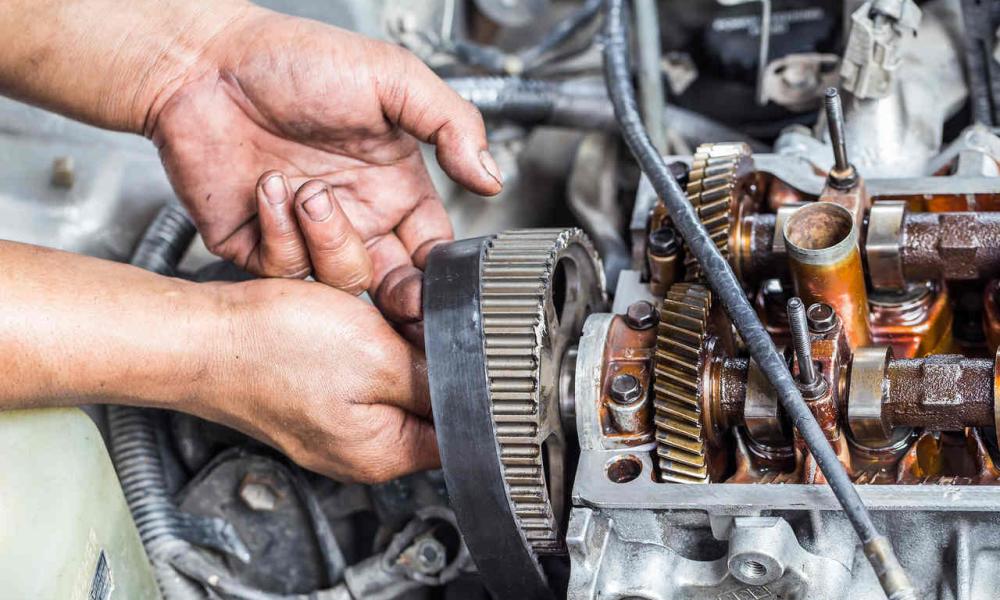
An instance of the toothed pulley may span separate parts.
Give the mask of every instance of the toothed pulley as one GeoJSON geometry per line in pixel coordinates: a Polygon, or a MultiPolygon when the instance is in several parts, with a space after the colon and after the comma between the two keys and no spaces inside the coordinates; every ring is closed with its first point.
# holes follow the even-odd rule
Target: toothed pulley
{"type": "Polygon", "coordinates": [[[491,592],[498,597],[551,598],[538,556],[565,551],[561,528],[570,481],[566,452],[568,440],[562,429],[559,398],[561,365],[580,337],[586,317],[605,308],[604,278],[600,261],[588,238],[578,229],[518,230],[438,247],[431,253],[424,279],[424,332],[435,424],[450,498],[468,547],[491,592]]]}
{"type": "Polygon", "coordinates": [[[675,483],[709,483],[711,479],[710,442],[714,436],[709,403],[711,383],[710,367],[714,357],[720,356],[724,347],[715,332],[719,314],[713,314],[712,293],[706,286],[679,282],[669,289],[662,305],[658,329],[655,368],[655,418],[658,461],[661,481],[675,483]]]}

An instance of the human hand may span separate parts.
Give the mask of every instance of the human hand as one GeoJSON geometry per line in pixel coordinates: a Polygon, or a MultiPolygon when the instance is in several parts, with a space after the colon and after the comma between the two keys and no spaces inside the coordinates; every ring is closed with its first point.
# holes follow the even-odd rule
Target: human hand
{"type": "Polygon", "coordinates": [[[227,313],[228,331],[221,352],[214,348],[210,375],[204,379],[207,400],[180,409],[233,427],[281,450],[299,465],[341,481],[380,482],[441,465],[430,415],[430,403],[424,353],[402,339],[371,304],[319,283],[269,279],[217,286],[227,313]]]}
{"type": "Polygon", "coordinates": [[[313,276],[319,281],[355,294],[368,289],[388,318],[400,324],[420,319],[420,271],[432,246],[452,238],[452,229],[419,152],[418,140],[436,145],[438,162],[453,179],[479,194],[492,195],[501,191],[500,173],[488,152],[483,123],[477,110],[458,96],[413,55],[401,48],[316,22],[255,8],[245,10],[205,44],[201,57],[180,76],[170,79],[152,103],[144,132],[155,141],[174,188],[193,216],[210,250],[258,275],[286,277],[313,276]]]}

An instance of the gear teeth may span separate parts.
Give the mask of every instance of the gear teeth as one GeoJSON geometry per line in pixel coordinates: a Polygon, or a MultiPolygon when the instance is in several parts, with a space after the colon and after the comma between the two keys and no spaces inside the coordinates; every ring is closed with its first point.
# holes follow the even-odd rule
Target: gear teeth
{"type": "MultiPolygon", "coordinates": [[[[738,179],[744,170],[740,166],[751,158],[753,150],[746,144],[741,142],[702,144],[696,151],[690,172],[686,192],[699,217],[719,251],[728,261],[730,257],[729,241],[734,212],[740,199],[738,195],[738,179]]],[[[685,255],[686,282],[705,282],[700,265],[689,250],[685,255]]]]}
{"type": "Polygon", "coordinates": [[[700,285],[684,283],[672,286],[664,299],[658,333],[655,374],[655,417],[657,448],[661,481],[677,483],[709,483],[706,457],[706,443],[703,431],[700,375],[704,359],[703,348],[709,335],[708,326],[712,298],[710,290],[700,285]]]}
{"type": "Polygon", "coordinates": [[[543,337],[546,333],[546,298],[554,267],[569,244],[582,244],[594,259],[597,273],[602,273],[597,256],[585,234],[580,229],[559,229],[510,230],[496,235],[487,248],[482,266],[480,307],[482,312],[487,372],[495,431],[510,505],[527,542],[536,553],[557,553],[563,550],[559,529],[549,498],[543,463],[540,400],[540,366],[543,337]]]}

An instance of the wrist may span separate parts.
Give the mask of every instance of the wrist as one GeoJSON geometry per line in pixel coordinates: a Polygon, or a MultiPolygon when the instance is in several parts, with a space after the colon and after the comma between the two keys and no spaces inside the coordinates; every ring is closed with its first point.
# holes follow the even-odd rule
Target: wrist
{"type": "Polygon", "coordinates": [[[217,54],[211,51],[244,21],[266,10],[243,0],[226,0],[222,2],[198,3],[182,2],[170,4],[175,8],[148,24],[151,34],[148,41],[138,43],[131,53],[135,58],[135,71],[116,94],[130,103],[120,110],[128,117],[127,130],[151,138],[157,115],[167,102],[184,84],[221,68],[217,54]]]}

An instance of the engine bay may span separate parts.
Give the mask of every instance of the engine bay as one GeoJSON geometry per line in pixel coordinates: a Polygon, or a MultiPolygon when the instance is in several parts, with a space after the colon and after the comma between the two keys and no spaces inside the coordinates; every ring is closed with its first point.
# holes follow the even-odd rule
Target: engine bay
{"type": "MultiPolygon", "coordinates": [[[[163,599],[357,599],[784,600],[984,600],[1000,596],[1000,155],[1000,3],[969,0],[633,0],[620,15],[603,0],[385,0],[339,12],[307,3],[278,6],[392,40],[414,52],[482,113],[507,186],[496,199],[474,197],[431,168],[460,240],[434,248],[423,277],[423,337],[442,468],[377,485],[339,483],[301,469],[279,453],[220,425],[171,411],[120,407],[87,409],[101,429],[163,599]],[[641,113],[642,140],[629,133],[623,108],[641,113]],[[615,88],[616,48],[628,83],[615,88]]],[[[208,256],[184,210],[163,201],[170,188],[154,174],[155,155],[77,126],[47,120],[12,104],[0,106],[2,120],[20,124],[0,137],[0,151],[31,172],[49,168],[49,158],[95,148],[45,211],[28,211],[25,198],[57,192],[8,181],[0,203],[33,225],[0,224],[0,237],[69,249],[200,282],[237,281],[250,275],[208,256]]]]}

